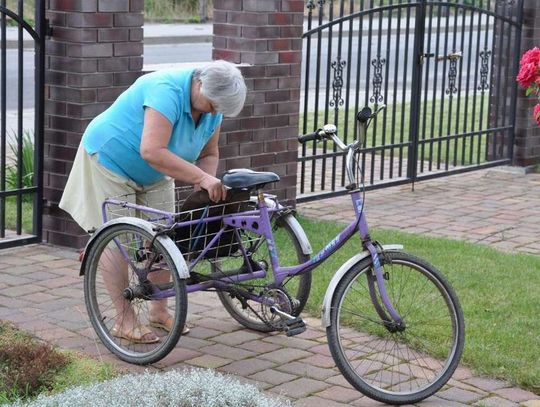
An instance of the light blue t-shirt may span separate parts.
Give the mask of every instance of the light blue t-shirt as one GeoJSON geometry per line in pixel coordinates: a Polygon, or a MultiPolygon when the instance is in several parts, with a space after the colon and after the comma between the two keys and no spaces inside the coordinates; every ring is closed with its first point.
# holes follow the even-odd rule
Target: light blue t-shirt
{"type": "Polygon", "coordinates": [[[92,120],[82,138],[83,145],[89,154],[98,154],[98,162],[110,170],[141,185],[148,185],[158,181],[164,176],[150,166],[141,156],[140,149],[144,120],[144,108],[149,107],[163,114],[171,123],[173,127],[168,149],[185,160],[193,163],[197,160],[202,150],[221,123],[222,115],[207,113],[202,114],[196,127],[191,115],[190,93],[193,70],[172,69],[153,72],[142,76],[131,86],[105,111],[92,120]]]}

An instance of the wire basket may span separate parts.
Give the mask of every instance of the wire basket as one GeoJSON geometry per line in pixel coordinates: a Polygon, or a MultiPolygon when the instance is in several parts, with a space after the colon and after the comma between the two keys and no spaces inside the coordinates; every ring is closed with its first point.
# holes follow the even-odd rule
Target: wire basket
{"type": "Polygon", "coordinates": [[[204,199],[205,191],[195,192],[192,187],[175,187],[173,191],[167,189],[148,191],[144,194],[127,194],[107,199],[104,204],[104,221],[126,216],[144,219],[161,228],[174,240],[177,246],[186,259],[194,260],[200,257],[208,259],[240,255],[241,248],[248,248],[255,244],[259,238],[256,234],[247,233],[224,224],[223,219],[238,213],[248,211],[250,215],[257,216],[259,212],[255,200],[251,198],[248,191],[238,190],[229,190],[227,200],[216,204],[211,203],[204,199]],[[156,201],[155,196],[169,197],[161,201],[156,201]]]}

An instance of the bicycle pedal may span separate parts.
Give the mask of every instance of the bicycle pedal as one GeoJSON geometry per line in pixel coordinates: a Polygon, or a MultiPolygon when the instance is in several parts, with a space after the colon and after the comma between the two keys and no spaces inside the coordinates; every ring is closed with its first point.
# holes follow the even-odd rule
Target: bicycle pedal
{"type": "Polygon", "coordinates": [[[297,325],[300,325],[305,326],[305,324],[301,317],[294,317],[296,318],[284,321],[284,324],[289,327],[293,327],[297,325]]]}
{"type": "Polygon", "coordinates": [[[284,326],[284,330],[287,336],[294,336],[299,334],[305,332],[307,328],[304,321],[299,317],[297,317],[291,320],[285,321],[284,326]]]}

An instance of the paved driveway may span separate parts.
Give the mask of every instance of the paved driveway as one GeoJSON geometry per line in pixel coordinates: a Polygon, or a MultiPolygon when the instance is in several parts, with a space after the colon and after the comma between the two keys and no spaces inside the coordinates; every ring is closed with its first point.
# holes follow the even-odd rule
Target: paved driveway
{"type": "MultiPolygon", "coordinates": [[[[213,293],[190,293],[188,321],[193,327],[189,335],[183,337],[170,355],[156,365],[145,368],[154,371],[195,366],[212,368],[235,375],[240,381],[252,383],[269,394],[289,398],[297,406],[376,406],[381,404],[363,397],[345,381],[335,366],[327,348],[325,332],[316,318],[307,318],[308,330],[297,337],[289,338],[282,334],[262,334],[244,329],[228,316],[213,293]]],[[[370,226],[394,228],[478,242],[506,250],[540,253],[540,174],[527,175],[514,171],[496,169],[432,180],[417,184],[414,192],[407,186],[368,192],[366,202],[370,226]]],[[[0,251],[0,319],[12,321],[24,329],[63,348],[76,349],[103,360],[111,361],[129,371],[138,371],[144,368],[126,364],[113,357],[97,340],[87,318],[82,291],[82,280],[78,275],[77,253],[73,250],[42,244],[0,251]]],[[[417,405],[422,406],[540,406],[540,396],[511,386],[507,382],[476,376],[462,365],[442,392],[417,405]]],[[[346,197],[300,205],[298,210],[305,215],[336,220],[350,217],[346,197]]]]}

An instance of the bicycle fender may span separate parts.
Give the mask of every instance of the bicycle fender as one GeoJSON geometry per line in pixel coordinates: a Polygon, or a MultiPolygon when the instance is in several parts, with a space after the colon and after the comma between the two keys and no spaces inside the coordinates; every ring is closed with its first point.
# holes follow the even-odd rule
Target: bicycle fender
{"type": "MultiPolygon", "coordinates": [[[[119,224],[126,224],[138,227],[146,231],[153,236],[155,236],[154,225],[151,223],[142,219],[133,217],[121,217],[119,218],[113,219],[100,226],[92,235],[86,245],[85,252],[88,253],[99,235],[112,226],[119,224]]],[[[178,248],[172,240],[171,238],[165,235],[161,235],[156,238],[162,244],[164,248],[170,255],[173,261],[180,279],[185,279],[189,278],[189,271],[186,263],[178,248]]],[[[87,258],[87,256],[84,256],[81,266],[79,275],[83,277],[87,258]]]]}
{"type": "Polygon", "coordinates": [[[307,236],[304,230],[296,218],[293,215],[290,214],[283,216],[280,220],[287,223],[297,238],[300,244],[303,254],[308,255],[312,254],[312,248],[309,241],[307,236]]]}
{"type": "MultiPolygon", "coordinates": [[[[304,230],[298,221],[293,215],[289,213],[280,217],[280,221],[286,222],[291,229],[294,233],[298,240],[300,244],[303,254],[308,255],[312,254],[313,251],[308,238],[304,230]]],[[[269,198],[265,198],[265,202],[269,209],[273,209],[277,207],[280,209],[285,208],[280,204],[273,200],[269,198]]],[[[256,200],[253,201],[256,202],[256,200]]]]}
{"type": "MultiPolygon", "coordinates": [[[[321,318],[322,326],[326,328],[331,325],[330,320],[330,315],[331,303],[338,284],[344,276],[353,266],[366,258],[370,257],[370,252],[366,250],[352,257],[341,266],[333,276],[329,284],[324,297],[321,313],[321,318]]],[[[382,251],[399,251],[403,249],[403,245],[395,244],[391,245],[382,245],[382,251]]]]}

